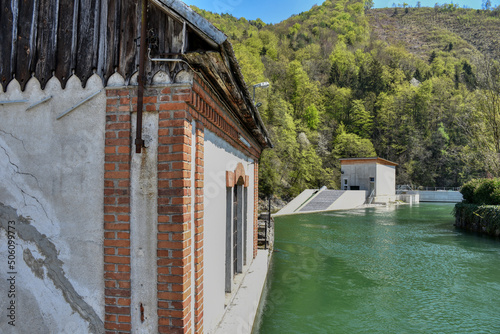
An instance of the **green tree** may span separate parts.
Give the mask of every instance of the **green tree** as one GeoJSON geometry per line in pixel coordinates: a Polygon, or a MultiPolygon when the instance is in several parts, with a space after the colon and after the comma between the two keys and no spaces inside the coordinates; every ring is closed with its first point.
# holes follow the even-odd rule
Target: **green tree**
{"type": "Polygon", "coordinates": [[[364,9],[367,10],[371,10],[369,9],[373,8],[374,4],[373,0],[364,0],[364,9]]]}
{"type": "Polygon", "coordinates": [[[351,88],[340,88],[334,85],[332,85],[324,89],[323,94],[324,97],[325,111],[328,116],[335,119],[338,123],[342,122],[345,124],[350,124],[351,120],[351,116],[350,116],[352,97],[353,94],[351,88]]]}
{"type": "Polygon", "coordinates": [[[341,130],[341,131],[337,136],[334,141],[334,148],[332,152],[332,156],[336,159],[343,158],[370,157],[375,157],[376,153],[373,145],[369,139],[364,139],[353,133],[347,133],[341,130]]]}
{"type": "Polygon", "coordinates": [[[487,126],[487,132],[491,137],[495,152],[500,154],[500,66],[497,62],[489,61],[484,64],[480,79],[480,85],[481,89],[478,90],[476,96],[478,109],[481,113],[487,126]]]}
{"type": "Polygon", "coordinates": [[[429,63],[430,64],[431,64],[437,56],[437,53],[434,51],[433,50],[430,56],[428,61],[429,63]]]}
{"type": "Polygon", "coordinates": [[[366,138],[367,139],[371,137],[372,130],[373,126],[373,122],[372,117],[369,112],[366,111],[362,100],[354,100],[352,103],[351,113],[352,117],[351,130],[354,133],[358,135],[362,138],[366,138]]]}
{"type": "Polygon", "coordinates": [[[279,168],[282,164],[281,160],[278,155],[277,151],[273,149],[266,149],[262,153],[259,164],[259,191],[260,197],[267,197],[270,195],[275,195],[280,196],[282,195],[280,170],[279,168]]]}
{"type": "Polygon", "coordinates": [[[305,111],[304,116],[305,121],[310,130],[316,130],[319,124],[320,120],[319,113],[315,105],[311,104],[305,111]]]}
{"type": "Polygon", "coordinates": [[[330,75],[330,83],[334,84],[340,87],[355,87],[358,73],[358,69],[355,62],[355,58],[353,54],[347,50],[347,47],[345,43],[341,41],[339,41],[336,46],[334,51],[330,57],[331,66],[330,75]]]}
{"type": "Polygon", "coordinates": [[[307,107],[319,100],[319,89],[316,83],[312,82],[311,81],[299,61],[296,60],[291,62],[288,67],[285,80],[286,80],[286,93],[294,108],[294,114],[296,118],[302,118],[307,107]]]}

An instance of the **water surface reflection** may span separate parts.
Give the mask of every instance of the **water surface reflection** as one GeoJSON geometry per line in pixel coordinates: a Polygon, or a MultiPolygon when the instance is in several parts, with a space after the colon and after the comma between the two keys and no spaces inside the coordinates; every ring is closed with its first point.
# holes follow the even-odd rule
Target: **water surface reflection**
{"type": "Polygon", "coordinates": [[[276,219],[276,235],[275,248],[280,251],[274,254],[269,293],[261,320],[259,332],[263,334],[288,333],[500,333],[500,241],[463,233],[453,229],[452,204],[422,204],[417,206],[386,207],[317,214],[282,217],[276,219]]]}

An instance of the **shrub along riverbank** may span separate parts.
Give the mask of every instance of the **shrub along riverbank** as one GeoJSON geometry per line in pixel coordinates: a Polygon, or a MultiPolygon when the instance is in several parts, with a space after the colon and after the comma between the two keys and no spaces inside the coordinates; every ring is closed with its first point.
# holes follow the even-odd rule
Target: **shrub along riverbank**
{"type": "Polygon", "coordinates": [[[461,192],[464,198],[463,202],[456,205],[454,210],[455,222],[456,227],[466,230],[486,234],[500,238],[500,178],[495,179],[481,179],[473,180],[467,183],[462,187],[461,192]]]}

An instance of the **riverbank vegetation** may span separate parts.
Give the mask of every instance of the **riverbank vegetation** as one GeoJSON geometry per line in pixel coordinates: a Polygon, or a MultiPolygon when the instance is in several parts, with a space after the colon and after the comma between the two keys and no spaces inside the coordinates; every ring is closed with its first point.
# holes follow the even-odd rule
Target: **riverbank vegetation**
{"type": "Polygon", "coordinates": [[[460,189],[464,199],[462,203],[458,203],[454,208],[455,222],[455,226],[467,230],[486,234],[498,237],[500,236],[500,178],[492,179],[475,179],[468,182],[460,189]]]}
{"type": "Polygon", "coordinates": [[[256,88],[256,102],[263,103],[259,109],[275,147],[264,152],[259,168],[261,196],[272,194],[289,199],[307,188],[339,188],[340,174],[339,158],[379,156],[398,163],[397,180],[399,184],[448,187],[459,186],[472,178],[500,176],[500,64],[492,59],[500,57],[500,9],[477,10],[460,8],[455,5],[438,5],[433,8],[418,8],[398,7],[387,9],[371,9],[369,2],[350,0],[327,1],[278,24],[269,25],[259,20],[251,21],[226,14],[221,15],[195,9],[230,37],[249,89],[255,84],[265,81],[272,83],[269,89],[256,88]]]}

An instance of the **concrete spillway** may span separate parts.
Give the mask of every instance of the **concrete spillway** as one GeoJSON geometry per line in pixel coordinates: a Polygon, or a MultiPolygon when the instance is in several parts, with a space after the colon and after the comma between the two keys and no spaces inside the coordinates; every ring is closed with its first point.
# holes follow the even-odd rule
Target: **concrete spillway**
{"type": "Polygon", "coordinates": [[[326,210],[337,200],[345,193],[345,191],[339,190],[324,190],[311,200],[299,210],[301,212],[318,211],[322,211],[326,210]]]}
{"type": "Polygon", "coordinates": [[[355,191],[333,190],[323,189],[309,189],[304,191],[276,214],[275,216],[306,213],[326,211],[343,210],[351,209],[364,205],[366,198],[366,191],[355,191]]]}

